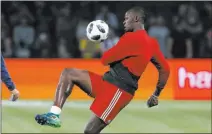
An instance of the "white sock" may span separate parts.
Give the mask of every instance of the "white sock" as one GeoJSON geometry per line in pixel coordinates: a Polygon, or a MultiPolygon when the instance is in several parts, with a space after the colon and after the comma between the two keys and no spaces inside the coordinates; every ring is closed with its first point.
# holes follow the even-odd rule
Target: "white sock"
{"type": "Polygon", "coordinates": [[[61,108],[60,108],[56,106],[52,106],[50,110],[50,112],[58,115],[61,113],[61,108]]]}

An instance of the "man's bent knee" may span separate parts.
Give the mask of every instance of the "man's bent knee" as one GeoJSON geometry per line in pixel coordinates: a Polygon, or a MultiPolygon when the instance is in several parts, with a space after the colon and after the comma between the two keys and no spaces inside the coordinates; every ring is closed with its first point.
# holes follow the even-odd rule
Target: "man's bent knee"
{"type": "Polygon", "coordinates": [[[65,68],[62,72],[62,74],[73,74],[77,72],[77,69],[73,68],[65,68]]]}
{"type": "Polygon", "coordinates": [[[74,81],[77,80],[77,79],[80,75],[80,70],[73,68],[65,68],[62,72],[62,76],[67,76],[69,79],[70,80],[74,81]]]}

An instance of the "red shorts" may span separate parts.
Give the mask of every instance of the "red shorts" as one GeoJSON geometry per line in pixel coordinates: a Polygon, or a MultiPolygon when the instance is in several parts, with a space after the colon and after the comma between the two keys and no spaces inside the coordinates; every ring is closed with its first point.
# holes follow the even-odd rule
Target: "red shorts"
{"type": "Polygon", "coordinates": [[[130,94],[114,85],[109,83],[109,82],[103,80],[102,76],[89,72],[90,77],[92,86],[92,96],[96,97],[95,98],[94,101],[91,106],[90,109],[95,115],[101,119],[107,124],[109,124],[117,115],[132,99],[133,97],[134,96],[130,94]]]}

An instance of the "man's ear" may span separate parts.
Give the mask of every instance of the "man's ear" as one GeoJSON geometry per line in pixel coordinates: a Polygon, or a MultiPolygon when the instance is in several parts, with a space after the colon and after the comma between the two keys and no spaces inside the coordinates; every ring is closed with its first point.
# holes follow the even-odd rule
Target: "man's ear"
{"type": "Polygon", "coordinates": [[[140,17],[136,15],[134,18],[135,23],[136,22],[140,21],[140,17]]]}

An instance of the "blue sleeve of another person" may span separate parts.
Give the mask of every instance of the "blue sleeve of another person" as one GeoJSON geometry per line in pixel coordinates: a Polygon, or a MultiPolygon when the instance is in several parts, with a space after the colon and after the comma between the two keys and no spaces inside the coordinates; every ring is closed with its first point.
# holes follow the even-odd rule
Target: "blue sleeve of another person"
{"type": "Polygon", "coordinates": [[[15,85],[12,80],[7,70],[4,60],[3,56],[1,54],[1,79],[5,84],[10,91],[13,91],[11,90],[15,89],[15,85]]]}

